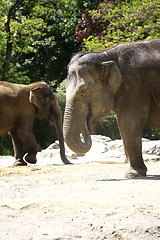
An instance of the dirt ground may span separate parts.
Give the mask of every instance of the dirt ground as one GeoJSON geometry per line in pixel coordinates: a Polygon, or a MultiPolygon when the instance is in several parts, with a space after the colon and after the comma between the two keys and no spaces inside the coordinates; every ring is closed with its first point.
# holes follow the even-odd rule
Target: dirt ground
{"type": "Polygon", "coordinates": [[[95,163],[68,165],[35,166],[19,167],[0,167],[0,239],[5,240],[74,240],[79,239],[88,240],[92,239],[109,240],[116,239],[135,240],[153,240],[160,239],[160,162],[155,162],[151,161],[146,163],[148,170],[148,174],[147,178],[131,179],[124,178],[128,164],[99,164],[95,163]]]}

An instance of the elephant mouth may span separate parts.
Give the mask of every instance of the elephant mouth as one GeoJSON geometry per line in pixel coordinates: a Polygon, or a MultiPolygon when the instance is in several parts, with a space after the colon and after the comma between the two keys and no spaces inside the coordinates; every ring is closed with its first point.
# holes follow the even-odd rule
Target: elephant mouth
{"type": "Polygon", "coordinates": [[[95,121],[91,120],[88,116],[84,123],[85,124],[87,128],[89,133],[92,134],[94,133],[94,122],[95,121]]]}
{"type": "Polygon", "coordinates": [[[93,117],[90,106],[88,109],[88,114],[85,121],[86,121],[86,125],[90,134],[94,134],[94,125],[97,119],[93,117]]]}

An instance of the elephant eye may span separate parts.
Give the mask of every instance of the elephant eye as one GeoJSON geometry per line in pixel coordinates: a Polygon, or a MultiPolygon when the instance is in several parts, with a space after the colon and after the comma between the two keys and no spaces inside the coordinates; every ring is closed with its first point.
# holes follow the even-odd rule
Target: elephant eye
{"type": "Polygon", "coordinates": [[[87,98],[91,95],[91,91],[89,89],[85,89],[81,91],[81,96],[85,98],[87,98]]]}

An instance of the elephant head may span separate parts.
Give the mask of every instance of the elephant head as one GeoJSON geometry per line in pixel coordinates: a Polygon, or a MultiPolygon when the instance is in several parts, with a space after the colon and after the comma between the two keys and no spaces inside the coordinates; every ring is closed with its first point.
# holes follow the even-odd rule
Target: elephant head
{"type": "Polygon", "coordinates": [[[64,138],[66,142],[70,149],[80,155],[85,153],[90,150],[91,145],[91,141],[90,134],[92,131],[95,121],[105,116],[110,113],[113,109],[115,105],[115,96],[123,80],[122,79],[121,73],[117,65],[114,61],[106,61],[106,57],[105,53],[84,53],[82,54],[78,54],[73,57],[69,65],[68,71],[68,75],[66,85],[66,105],[64,117],[64,122],[63,126],[64,138]]]}
{"type": "Polygon", "coordinates": [[[45,83],[42,82],[37,84],[39,85],[30,90],[29,95],[29,99],[30,103],[34,104],[34,105],[36,108],[36,116],[40,118],[45,118],[47,119],[52,123],[54,120],[60,146],[60,153],[62,161],[67,164],[70,163],[67,159],[65,155],[64,141],[62,127],[62,120],[61,111],[57,101],[56,98],[55,94],[51,91],[50,87],[45,83]]]}
{"type": "Polygon", "coordinates": [[[50,120],[53,118],[53,117],[50,110],[51,110],[53,103],[54,100],[55,102],[55,96],[52,92],[50,88],[46,83],[40,82],[37,86],[37,83],[35,88],[33,84],[33,88],[29,91],[29,99],[30,103],[34,104],[34,105],[36,108],[36,116],[42,118],[46,118],[50,120]]]}

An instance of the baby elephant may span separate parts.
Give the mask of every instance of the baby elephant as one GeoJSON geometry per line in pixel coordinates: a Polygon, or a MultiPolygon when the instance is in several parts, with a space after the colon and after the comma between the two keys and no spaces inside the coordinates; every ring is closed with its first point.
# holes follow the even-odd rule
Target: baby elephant
{"type": "Polygon", "coordinates": [[[0,81],[0,135],[2,135],[9,132],[12,139],[14,149],[15,157],[15,161],[14,165],[17,166],[27,165],[27,163],[36,164],[37,144],[35,138],[32,131],[33,124],[35,116],[48,119],[50,121],[54,120],[60,145],[60,153],[63,163],[67,164],[71,163],[67,159],[65,155],[64,142],[63,138],[62,125],[62,121],[61,112],[55,96],[52,92],[50,88],[46,83],[42,82],[36,82],[29,85],[24,85],[14,84],[0,81]],[[23,145],[25,145],[29,148],[28,153],[25,157],[25,162],[23,159],[24,153],[23,149],[23,145]]]}

